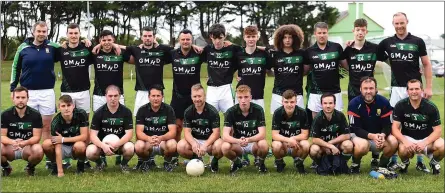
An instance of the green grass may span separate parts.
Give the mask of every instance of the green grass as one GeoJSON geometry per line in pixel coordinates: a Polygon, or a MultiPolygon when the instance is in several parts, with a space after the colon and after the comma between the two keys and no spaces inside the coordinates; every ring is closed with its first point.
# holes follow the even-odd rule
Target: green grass
{"type": "MultiPolygon", "coordinates": [[[[396,180],[374,180],[368,174],[370,167],[370,154],[362,159],[362,171],[361,175],[348,176],[344,175],[324,177],[316,175],[309,167],[311,160],[306,158],[305,165],[310,174],[302,176],[295,172],[290,158],[286,158],[287,165],[284,173],[276,173],[273,163],[274,158],[268,158],[265,163],[269,170],[269,174],[259,175],[253,166],[241,169],[234,177],[229,175],[229,162],[226,158],[220,159],[220,172],[216,175],[206,170],[204,175],[200,177],[190,177],[186,175],[184,166],[180,166],[171,173],[167,173],[160,169],[144,174],[137,172],[133,172],[127,175],[121,174],[119,168],[114,165],[114,158],[108,158],[109,167],[102,173],[95,173],[89,170],[82,176],[75,175],[75,160],[72,168],[65,172],[65,177],[61,179],[49,175],[49,171],[45,170],[43,163],[38,164],[35,177],[26,177],[23,169],[26,163],[20,160],[12,162],[14,170],[10,176],[3,179],[1,184],[3,192],[25,192],[29,191],[48,192],[82,192],[86,191],[97,192],[125,192],[158,191],[169,192],[177,191],[226,192],[286,192],[307,191],[370,192],[368,191],[391,192],[444,192],[444,172],[439,176],[426,175],[415,170],[415,160],[413,160],[407,175],[402,175],[396,180]]],[[[266,84],[265,107],[267,126],[267,141],[271,142],[271,116],[269,112],[271,93],[273,85],[273,78],[267,78],[266,84]]],[[[124,81],[126,105],[133,110],[135,94],[134,87],[135,82],[128,79],[124,81]]],[[[9,82],[2,81],[1,102],[1,110],[12,105],[9,96],[9,82]]],[[[434,95],[433,100],[440,110],[441,120],[444,121],[444,95],[434,95]]],[[[171,99],[172,79],[166,78],[164,82],[166,87],[165,94],[165,100],[168,104],[171,99]]],[[[9,80],[10,68],[10,62],[3,62],[1,80],[9,80]]],[[[388,97],[388,92],[382,91],[385,86],[383,75],[375,75],[379,82],[379,88],[382,94],[388,97]]],[[[163,74],[171,78],[171,66],[167,65],[163,74]]],[[[341,79],[342,91],[347,89],[347,79],[341,79]]],[[[56,83],[56,96],[60,96],[60,79],[56,83]]],[[[443,79],[434,79],[437,86],[443,88],[443,79]]],[[[131,167],[135,165],[137,161],[135,156],[130,162],[131,167]]],[[[162,158],[158,156],[157,163],[161,164],[162,158]]],[[[206,81],[203,77],[200,81],[205,85],[206,81]]],[[[343,100],[347,101],[347,96],[343,94],[343,100]]],[[[205,67],[202,74],[205,78],[205,67]]],[[[346,112],[347,106],[346,101],[344,108],[346,112]]],[[[444,167],[443,160],[440,166],[444,167]]],[[[428,158],[424,159],[428,164],[428,158]]]]}

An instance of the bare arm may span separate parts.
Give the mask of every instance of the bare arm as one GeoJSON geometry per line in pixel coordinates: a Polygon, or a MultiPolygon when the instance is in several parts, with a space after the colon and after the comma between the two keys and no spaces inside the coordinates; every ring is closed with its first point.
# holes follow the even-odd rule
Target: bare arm
{"type": "Polygon", "coordinates": [[[176,135],[176,124],[170,124],[169,123],[168,128],[169,131],[165,134],[161,136],[159,136],[159,140],[161,141],[165,141],[170,139],[174,139],[176,135]]]}
{"type": "Polygon", "coordinates": [[[405,144],[409,141],[402,135],[400,128],[401,124],[401,122],[393,120],[391,134],[400,142],[404,144],[405,144]]]}
{"type": "Polygon", "coordinates": [[[330,140],[328,143],[332,144],[336,145],[334,144],[339,144],[346,140],[350,139],[350,134],[343,134],[339,136],[334,139],[330,140]]]}
{"type": "Polygon", "coordinates": [[[327,142],[326,142],[320,138],[315,138],[315,136],[312,140],[313,144],[319,145],[319,146],[327,148],[332,149],[332,145],[333,147],[334,145],[327,142]]]}
{"type": "Polygon", "coordinates": [[[70,142],[86,141],[88,137],[88,127],[81,127],[80,130],[80,135],[73,137],[66,137],[64,138],[64,142],[68,142],[72,143],[70,142]]]}
{"type": "Polygon", "coordinates": [[[29,145],[38,144],[40,142],[42,129],[40,128],[33,128],[33,135],[30,139],[26,140],[23,141],[24,146],[29,145]]]}
{"type": "Polygon", "coordinates": [[[139,140],[145,141],[147,142],[151,142],[151,137],[147,135],[143,132],[144,129],[144,125],[140,124],[137,124],[136,127],[136,139],[139,140]]]}
{"type": "Polygon", "coordinates": [[[424,141],[426,145],[432,144],[435,141],[441,137],[441,132],[442,134],[441,130],[442,130],[440,125],[433,127],[433,131],[424,141]]]}
{"type": "Polygon", "coordinates": [[[197,143],[194,139],[191,133],[191,128],[184,128],[184,137],[187,142],[193,146],[195,145],[196,147],[197,143]]]}
{"type": "Polygon", "coordinates": [[[290,143],[292,140],[293,142],[292,138],[287,137],[283,136],[280,134],[278,133],[281,131],[277,130],[272,130],[272,139],[275,141],[286,142],[290,143]]]}
{"type": "Polygon", "coordinates": [[[307,129],[301,129],[301,133],[299,135],[291,137],[294,139],[298,141],[305,140],[307,140],[309,136],[309,130],[307,129]]]}
{"type": "Polygon", "coordinates": [[[90,141],[95,145],[98,147],[102,148],[104,144],[104,143],[101,142],[97,135],[98,134],[98,130],[92,130],[94,129],[90,130],[90,141]]]}
{"type": "Polygon", "coordinates": [[[215,128],[214,127],[213,132],[205,142],[203,145],[206,147],[207,147],[215,142],[220,136],[220,130],[219,128],[215,128]]]}
{"type": "Polygon", "coordinates": [[[232,130],[232,127],[229,127],[225,126],[223,132],[223,140],[229,143],[236,144],[242,143],[240,139],[237,139],[231,136],[230,134],[232,130]]]}
{"type": "Polygon", "coordinates": [[[121,146],[130,141],[133,136],[133,129],[127,129],[126,131],[125,129],[125,134],[116,144],[117,147],[116,148],[121,146]]]}
{"type": "Polygon", "coordinates": [[[16,142],[8,137],[7,138],[7,133],[8,129],[6,128],[1,128],[1,143],[7,145],[12,145],[16,143],[16,142]]]}
{"type": "Polygon", "coordinates": [[[247,138],[247,140],[249,143],[252,142],[257,142],[261,140],[265,139],[265,135],[266,131],[264,130],[266,130],[265,126],[260,126],[262,127],[258,127],[258,129],[259,133],[251,137],[247,138]]]}

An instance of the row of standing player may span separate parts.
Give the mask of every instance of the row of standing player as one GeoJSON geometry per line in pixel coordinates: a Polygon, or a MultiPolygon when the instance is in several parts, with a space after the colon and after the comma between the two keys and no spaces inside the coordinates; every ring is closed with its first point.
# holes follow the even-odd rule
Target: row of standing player
{"type": "MultiPolygon", "coordinates": [[[[104,88],[112,82],[122,88],[123,59],[134,58],[136,69],[136,93],[135,109],[146,102],[148,93],[145,89],[156,83],[162,84],[162,66],[172,60],[174,75],[174,95],[172,102],[181,97],[181,92],[188,90],[180,88],[193,80],[199,79],[196,66],[183,64],[196,64],[196,59],[202,59],[207,62],[209,75],[208,86],[209,91],[208,100],[219,110],[224,110],[233,105],[230,86],[238,58],[240,63],[261,65],[265,62],[255,57],[246,57],[241,55],[251,55],[258,51],[255,47],[255,29],[251,28],[251,33],[246,33],[246,48],[240,52],[233,52],[240,49],[233,45],[224,46],[225,30],[223,25],[215,24],[210,30],[210,36],[213,44],[203,49],[204,57],[196,57],[194,49],[190,49],[191,41],[191,33],[184,31],[180,35],[181,48],[170,52],[171,48],[161,45],[157,46],[153,45],[154,33],[151,28],[144,28],[142,37],[143,45],[139,47],[128,47],[126,53],[131,53],[131,57],[124,53],[123,56],[117,56],[112,52],[114,37],[111,33],[104,31],[100,37],[102,48],[97,56],[91,55],[92,49],[88,50],[83,44],[79,44],[79,26],[72,25],[68,26],[69,41],[66,49],[58,49],[46,40],[47,27],[45,22],[40,22],[33,26],[34,39],[28,39],[18,50],[16,59],[13,64],[11,91],[17,84],[20,78],[20,84],[28,87],[32,93],[30,103],[42,113],[44,125],[43,133],[44,139],[49,137],[49,117],[56,111],[49,104],[55,104],[53,97],[38,97],[44,95],[54,95],[54,83],[53,66],[45,64],[50,68],[48,76],[38,79],[31,73],[24,73],[20,76],[21,68],[30,62],[37,60],[39,65],[60,60],[64,79],[61,87],[61,91],[74,97],[78,107],[87,106],[89,111],[89,81],[87,76],[79,76],[79,74],[87,75],[88,58],[93,56],[95,71],[95,88],[93,94],[93,110],[104,104],[104,88]],[[31,49],[37,49],[37,57],[27,54],[31,49]],[[177,53],[177,58],[167,57],[177,53]],[[40,52],[47,53],[43,57],[40,52]],[[239,53],[240,57],[233,57],[239,53]],[[249,42],[247,36],[251,36],[249,42]]],[[[301,66],[305,61],[305,67],[313,67],[308,78],[312,78],[309,99],[309,109],[315,112],[320,110],[319,99],[320,93],[333,90],[338,91],[339,86],[326,84],[330,82],[336,83],[338,78],[338,65],[343,53],[340,45],[327,41],[327,25],[321,22],[315,26],[314,34],[318,42],[301,54],[300,50],[303,38],[302,34],[297,26],[281,26],[275,34],[275,46],[278,50],[271,54],[277,63],[273,66],[276,76],[273,94],[281,95],[284,86],[289,86],[298,93],[302,93],[300,83],[302,79],[301,66]],[[334,81],[321,81],[321,77],[328,78],[330,74],[334,81]],[[292,82],[287,80],[294,77],[301,77],[292,82]],[[280,76],[280,70],[285,73],[280,76]],[[298,83],[290,85],[286,83],[298,83]]],[[[431,77],[429,61],[423,52],[424,44],[422,40],[406,32],[407,19],[405,14],[398,13],[393,16],[393,22],[397,32],[395,36],[381,42],[380,49],[361,54],[357,57],[346,57],[350,67],[360,65],[354,63],[354,58],[358,61],[364,60],[368,56],[375,60],[375,53],[387,53],[377,55],[385,60],[389,56],[391,67],[395,73],[395,77],[392,93],[405,93],[395,91],[404,82],[395,80],[404,78],[400,69],[411,72],[414,77],[420,79],[418,71],[418,60],[410,58],[407,62],[405,55],[420,57],[424,65],[427,83],[426,96],[431,96],[431,77]],[[410,63],[410,66],[403,66],[399,63],[410,63]],[[407,48],[403,46],[410,43],[407,48]]],[[[237,67],[241,79],[240,83],[250,84],[264,81],[264,71],[260,72],[250,67],[245,68],[237,67]]],[[[351,48],[357,48],[352,50],[364,52],[368,49],[357,50],[360,46],[365,47],[373,45],[363,39],[366,32],[366,25],[354,26],[355,41],[351,48]]],[[[252,85],[254,100],[264,90],[264,84],[252,85]],[[259,85],[262,89],[255,89],[255,85],[259,85]]],[[[36,69],[30,68],[22,68],[31,72],[36,69]]],[[[369,61],[373,69],[376,62],[369,61]]],[[[355,73],[351,68],[350,77],[355,73]]],[[[180,129],[182,120],[177,122],[180,129]]],[[[360,67],[355,70],[365,69],[360,67]]],[[[372,74],[373,70],[367,70],[372,74]]]]}

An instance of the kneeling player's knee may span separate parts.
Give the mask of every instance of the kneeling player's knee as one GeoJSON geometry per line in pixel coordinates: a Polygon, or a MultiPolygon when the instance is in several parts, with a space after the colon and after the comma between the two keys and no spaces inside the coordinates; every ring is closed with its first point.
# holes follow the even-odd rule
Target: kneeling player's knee
{"type": "Polygon", "coordinates": [[[275,152],[279,151],[281,150],[283,145],[282,142],[278,141],[273,141],[272,144],[272,151],[275,152]]]}
{"type": "Polygon", "coordinates": [[[54,150],[54,146],[52,142],[51,143],[51,139],[47,139],[43,141],[42,146],[42,147],[45,152],[49,151],[53,151],[54,150]]]}
{"type": "Polygon", "coordinates": [[[166,144],[167,151],[172,152],[176,152],[177,147],[177,143],[176,140],[172,139],[171,139],[167,141],[166,144]]]}
{"type": "Polygon", "coordinates": [[[126,154],[133,154],[134,152],[134,144],[132,142],[128,142],[124,144],[123,147],[123,153],[126,154]]]}
{"type": "Polygon", "coordinates": [[[258,142],[258,146],[261,151],[268,151],[269,147],[266,140],[261,140],[258,142]]]}
{"type": "Polygon", "coordinates": [[[443,154],[444,148],[444,139],[440,138],[438,139],[433,143],[434,149],[441,151],[443,154]]]}
{"type": "Polygon", "coordinates": [[[86,150],[86,155],[88,159],[95,159],[99,157],[99,151],[98,147],[97,147],[94,145],[89,145],[86,150]]]}
{"type": "Polygon", "coordinates": [[[43,149],[41,145],[39,144],[33,144],[31,147],[31,154],[37,156],[43,156],[43,149]]]}
{"type": "Polygon", "coordinates": [[[85,152],[86,150],[86,146],[85,142],[80,141],[76,142],[73,146],[73,151],[78,152],[85,152]]]}
{"type": "Polygon", "coordinates": [[[308,152],[310,148],[310,144],[309,141],[305,140],[303,140],[299,142],[300,145],[303,150],[304,151],[308,152]]]}
{"type": "Polygon", "coordinates": [[[344,153],[352,153],[354,147],[352,142],[349,140],[345,140],[347,141],[343,141],[341,145],[344,153]]]}
{"type": "Polygon", "coordinates": [[[314,144],[312,146],[311,144],[310,150],[310,154],[311,156],[315,156],[319,154],[321,150],[319,146],[314,144]]]}
{"type": "Polygon", "coordinates": [[[144,150],[145,142],[140,140],[136,141],[136,142],[134,146],[136,154],[137,153],[139,153],[143,151],[144,150]]]}
{"type": "Polygon", "coordinates": [[[231,143],[225,142],[221,145],[221,149],[223,153],[224,154],[225,154],[231,150],[231,146],[233,145],[229,144],[231,143]]]}

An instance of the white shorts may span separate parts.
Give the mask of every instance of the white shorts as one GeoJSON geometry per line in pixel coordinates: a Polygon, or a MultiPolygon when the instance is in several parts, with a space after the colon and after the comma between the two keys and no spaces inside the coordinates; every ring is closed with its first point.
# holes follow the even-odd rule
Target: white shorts
{"type": "MultiPolygon", "coordinates": [[[[277,109],[282,106],[282,96],[275,94],[272,93],[270,108],[270,114],[271,112],[272,116],[276,109],[277,109]]],[[[305,109],[303,95],[297,95],[297,106],[302,108],[305,109]]]]}
{"type": "Polygon", "coordinates": [[[224,113],[231,107],[234,105],[233,95],[232,90],[231,84],[227,84],[218,87],[210,86],[207,87],[206,101],[217,109],[217,111],[220,111],[224,113]]]}
{"type": "MultiPolygon", "coordinates": [[[[318,112],[322,110],[321,101],[320,101],[322,94],[316,94],[310,93],[308,101],[308,109],[309,109],[313,112],[318,112]]],[[[340,93],[335,93],[336,101],[335,109],[339,111],[343,111],[343,105],[342,94],[340,93]]]]}
{"type": "Polygon", "coordinates": [[[194,139],[200,146],[204,144],[206,141],[207,140],[203,140],[194,138],[194,139]]]}
{"type": "Polygon", "coordinates": [[[253,156],[253,146],[254,142],[250,143],[248,143],[248,145],[244,147],[241,146],[243,156],[245,154],[252,154],[253,156]]]}
{"type": "Polygon", "coordinates": [[[15,150],[14,153],[14,160],[24,159],[23,158],[23,149],[25,148],[20,148],[22,149],[15,150]]]}
{"type": "Polygon", "coordinates": [[[56,112],[56,108],[55,95],[54,89],[44,89],[42,90],[30,90],[28,91],[29,95],[29,99],[27,105],[39,111],[41,115],[52,115],[56,112]]]}
{"type": "MultiPolygon", "coordinates": [[[[94,112],[102,106],[106,104],[106,96],[93,95],[93,110],[94,112]]],[[[125,105],[124,102],[124,95],[121,95],[120,100],[119,98],[119,103],[123,105],[125,105]]]]}
{"type": "Polygon", "coordinates": [[[407,91],[407,87],[393,87],[391,88],[390,99],[390,105],[394,108],[397,103],[397,102],[407,97],[408,97],[407,91]]]}
{"type": "MultiPolygon", "coordinates": [[[[251,102],[256,104],[262,107],[264,109],[262,110],[266,110],[264,108],[265,105],[264,104],[264,99],[252,99],[251,102]]],[[[236,97],[235,99],[235,104],[238,104],[239,102],[236,97]]]]}
{"type": "Polygon", "coordinates": [[[84,90],[86,91],[74,92],[61,92],[61,96],[64,95],[68,95],[72,98],[76,108],[82,109],[86,111],[88,114],[90,111],[90,102],[90,91],[88,90],[84,90]]]}
{"type": "MultiPolygon", "coordinates": [[[[413,138],[409,136],[403,135],[404,137],[413,143],[418,143],[425,140],[426,138],[418,140],[414,139],[413,138]]],[[[433,155],[433,152],[427,152],[427,148],[426,146],[422,152],[422,154],[423,154],[429,158],[430,159],[432,159],[433,155]]]]}
{"type": "Polygon", "coordinates": [[[152,150],[150,154],[150,156],[153,156],[158,155],[163,156],[164,154],[164,152],[162,148],[161,149],[161,144],[165,144],[165,141],[161,141],[161,143],[157,146],[152,146],[152,150]]]}

